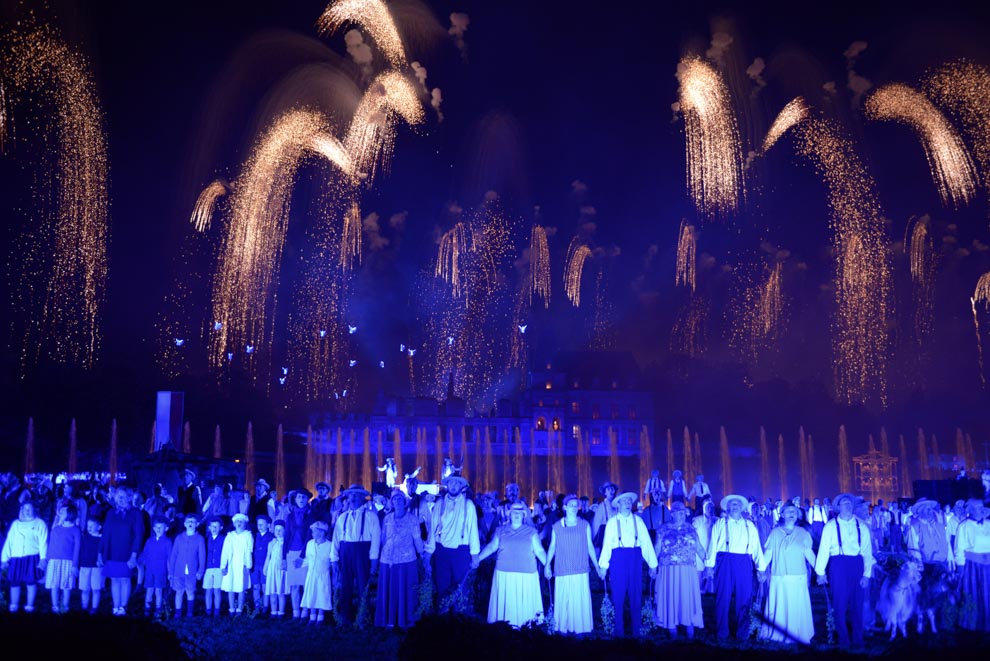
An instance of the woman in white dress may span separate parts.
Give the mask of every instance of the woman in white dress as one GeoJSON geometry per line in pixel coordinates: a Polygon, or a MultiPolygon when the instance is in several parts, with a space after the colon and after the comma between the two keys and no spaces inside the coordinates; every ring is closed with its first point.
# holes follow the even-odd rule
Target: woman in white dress
{"type": "Polygon", "coordinates": [[[304,618],[308,610],[310,624],[321,623],[325,620],[325,612],[332,610],[332,596],[330,580],[330,561],[331,543],[328,537],[329,525],[322,521],[315,521],[310,526],[313,538],[307,542],[305,558],[296,560],[298,566],[307,568],[307,572],[301,602],[302,614],[304,618]]]}
{"type": "Polygon", "coordinates": [[[509,523],[499,527],[492,540],[480,553],[479,562],[497,552],[496,568],[493,580],[487,622],[507,621],[512,627],[520,627],[530,621],[541,620],[544,612],[536,559],[546,564],[546,554],[540,542],[538,533],[534,527],[523,523],[528,512],[525,503],[516,500],[509,508],[509,523]]]}
{"type": "Polygon", "coordinates": [[[565,516],[553,525],[544,573],[548,580],[555,576],[553,601],[554,605],[554,620],[557,632],[579,634],[590,633],[594,627],[588,568],[590,564],[598,574],[599,568],[590,530],[590,524],[578,515],[581,500],[573,494],[566,497],[563,502],[565,516]],[[551,569],[551,563],[556,557],[556,562],[551,569]]]}
{"type": "Polygon", "coordinates": [[[285,615],[286,595],[290,592],[286,577],[286,563],[284,551],[286,523],[282,520],[276,520],[273,525],[273,538],[269,543],[264,567],[265,583],[265,593],[271,596],[271,616],[276,617],[281,617],[285,615]]]}
{"type": "Polygon", "coordinates": [[[806,530],[796,525],[800,509],[792,503],[785,503],[781,508],[779,525],[770,532],[764,551],[764,563],[760,570],[770,567],[768,596],[764,613],[766,620],[759,633],[761,639],[781,642],[809,644],[814,634],[809,588],[808,566],[814,566],[815,556],[812,550],[812,537],[806,530]]]}
{"type": "Polygon", "coordinates": [[[253,547],[254,539],[251,531],[247,529],[248,517],[238,512],[232,519],[235,529],[225,536],[221,552],[221,590],[228,593],[229,608],[231,613],[240,614],[244,607],[245,592],[251,587],[250,571],[253,563],[253,547]]]}

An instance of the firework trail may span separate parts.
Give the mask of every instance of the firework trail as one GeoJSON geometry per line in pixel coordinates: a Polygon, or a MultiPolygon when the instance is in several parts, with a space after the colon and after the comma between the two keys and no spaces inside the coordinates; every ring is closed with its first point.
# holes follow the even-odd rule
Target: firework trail
{"type": "Polygon", "coordinates": [[[929,220],[927,216],[922,216],[912,223],[909,223],[906,229],[905,244],[908,248],[909,254],[910,270],[914,292],[914,324],[915,340],[919,349],[924,348],[931,333],[934,315],[934,282],[935,274],[934,249],[931,237],[929,220]]]}
{"type": "Polygon", "coordinates": [[[473,245],[468,228],[463,222],[459,222],[441,236],[438,246],[438,253],[435,271],[436,277],[441,278],[452,286],[452,293],[455,298],[461,297],[463,285],[460,266],[462,255],[471,250],[473,245]]]}
{"type": "Polygon", "coordinates": [[[591,249],[576,236],[571,242],[568,248],[565,264],[564,276],[565,292],[574,307],[580,307],[581,299],[581,281],[585,263],[592,255],[591,249]]]}
{"type": "Polygon", "coordinates": [[[675,286],[690,286],[692,293],[696,290],[696,276],[697,262],[696,258],[697,242],[697,236],[694,226],[683,219],[680,224],[675,274],[675,286]]]}
{"type": "Polygon", "coordinates": [[[700,216],[707,217],[720,217],[737,210],[745,194],[742,167],[742,153],[740,137],[728,89],[717,70],[696,57],[685,57],[678,64],[676,75],[679,82],[679,107],[685,119],[687,172],[687,186],[700,216]]]}
{"type": "Polygon", "coordinates": [[[867,100],[864,107],[868,117],[880,120],[894,120],[908,125],[917,133],[925,152],[933,178],[944,205],[957,208],[969,202],[974,197],[977,183],[975,167],[962,140],[940,111],[921,93],[903,84],[890,84],[877,89],[867,100]]]}
{"type": "Polygon", "coordinates": [[[227,185],[223,181],[218,179],[209,184],[199,195],[195,204],[190,220],[191,223],[197,232],[204,232],[210,229],[213,214],[218,199],[229,192],[227,185]]]}
{"type": "Polygon", "coordinates": [[[979,279],[972,297],[970,298],[977,344],[978,365],[981,382],[981,386],[986,390],[986,379],[984,369],[984,365],[982,347],[982,341],[978,316],[977,303],[981,303],[985,308],[990,298],[990,272],[982,275],[979,279]]]}
{"type": "Polygon", "coordinates": [[[390,71],[379,75],[371,84],[354,113],[344,141],[346,151],[354,161],[354,171],[370,186],[378,169],[388,171],[394,149],[397,119],[401,116],[409,125],[416,125],[423,121],[425,115],[415,87],[407,78],[398,73],[390,71]]]}
{"type": "Polygon", "coordinates": [[[355,262],[360,263],[362,252],[362,228],[361,213],[357,201],[352,201],[349,209],[344,215],[343,229],[341,233],[340,252],[340,259],[342,270],[349,271],[353,269],[355,262]]]}
{"type": "Polygon", "coordinates": [[[533,293],[539,295],[543,300],[545,308],[549,309],[551,289],[550,259],[547,235],[545,228],[539,225],[533,225],[531,232],[529,255],[531,277],[530,302],[533,293]]]}
{"type": "Polygon", "coordinates": [[[958,120],[971,141],[974,155],[981,171],[984,187],[990,191],[990,71],[987,67],[964,60],[960,60],[942,66],[924,80],[921,86],[926,94],[958,120]]]}
{"type": "Polygon", "coordinates": [[[781,136],[801,122],[809,118],[809,110],[805,100],[801,97],[796,97],[785,106],[778,114],[767,133],[762,144],[762,152],[765,153],[778,141],[781,136]]]}
{"type": "Polygon", "coordinates": [[[672,327],[670,345],[671,350],[692,358],[700,357],[705,351],[707,344],[707,327],[709,311],[706,299],[701,296],[694,296],[686,306],[680,312],[672,327]]]}
{"type": "MultiPolygon", "coordinates": [[[[31,115],[25,126],[42,128],[44,133],[23,135],[22,139],[37,138],[45,148],[30,148],[30,153],[41,153],[39,175],[33,193],[39,207],[34,226],[20,237],[21,268],[13,304],[23,325],[20,358],[22,374],[45,353],[57,362],[92,367],[100,342],[99,316],[105,299],[108,240],[108,164],[104,120],[87,59],[72,50],[51,27],[31,27],[9,33],[3,60],[4,74],[10,85],[11,105],[20,101],[31,115]],[[54,117],[40,116],[42,106],[53,108],[54,117]]],[[[5,97],[0,100],[0,130],[8,137],[13,136],[5,97]]]]}
{"type": "Polygon", "coordinates": [[[391,15],[384,2],[377,0],[342,0],[329,4],[316,23],[321,34],[331,34],[346,24],[355,23],[364,27],[394,68],[400,69],[406,67],[406,56],[402,40],[391,15]]]}
{"type": "Polygon", "coordinates": [[[739,323],[734,325],[731,342],[755,360],[762,349],[774,347],[780,336],[785,307],[782,288],[782,262],[778,261],[769,271],[764,281],[743,291],[740,302],[741,312],[739,323]]]}
{"type": "Polygon", "coordinates": [[[307,156],[318,155],[334,164],[345,180],[349,180],[353,167],[344,149],[333,139],[329,123],[321,114],[306,110],[292,110],[279,117],[259,139],[239,178],[234,182],[230,205],[230,218],[222,246],[213,289],[213,319],[219,326],[211,337],[211,363],[215,367],[222,365],[227,352],[249,345],[261,347],[266,355],[271,342],[273,320],[267,312],[276,288],[287,228],[292,191],[298,170],[307,156]]]}

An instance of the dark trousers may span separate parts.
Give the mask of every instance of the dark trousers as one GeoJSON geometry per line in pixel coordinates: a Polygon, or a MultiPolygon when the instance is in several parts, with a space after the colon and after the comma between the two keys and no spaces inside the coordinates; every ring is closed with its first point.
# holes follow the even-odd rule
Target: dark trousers
{"type": "Polygon", "coordinates": [[[852,630],[852,644],[859,646],[864,644],[864,620],[863,615],[864,589],[860,584],[865,569],[862,555],[849,556],[837,555],[829,558],[828,569],[832,595],[833,616],[839,645],[847,648],[850,643],[850,625],[852,630]]]}
{"type": "Polygon", "coordinates": [[[354,600],[355,592],[360,600],[369,582],[370,576],[370,551],[371,541],[367,542],[341,542],[340,547],[340,562],[341,580],[339,606],[343,620],[349,623],[353,623],[356,610],[354,600]]]}
{"type": "Polygon", "coordinates": [[[453,549],[437,544],[432,558],[434,583],[438,597],[443,598],[451,591],[459,587],[471,566],[471,558],[469,546],[463,545],[453,549]]]}
{"type": "Polygon", "coordinates": [[[715,601],[715,613],[718,637],[723,640],[730,636],[730,622],[734,622],[737,638],[746,639],[749,634],[749,611],[753,598],[754,565],[751,557],[746,554],[719,552],[717,555],[714,575],[715,601]],[[735,598],[735,610],[730,620],[730,607],[733,594],[735,598]]]}
{"type": "Polygon", "coordinates": [[[609,568],[609,577],[611,589],[611,598],[614,610],[614,636],[624,636],[624,609],[626,598],[628,597],[631,620],[631,632],[634,637],[639,635],[642,616],[642,575],[643,557],[640,548],[616,548],[612,552],[609,568]]]}

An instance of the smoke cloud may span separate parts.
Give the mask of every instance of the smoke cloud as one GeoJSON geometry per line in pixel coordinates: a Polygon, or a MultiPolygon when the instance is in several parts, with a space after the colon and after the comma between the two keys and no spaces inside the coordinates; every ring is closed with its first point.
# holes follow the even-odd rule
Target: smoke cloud
{"type": "Polygon", "coordinates": [[[470,21],[468,14],[458,12],[454,12],[450,14],[450,26],[447,33],[453,37],[455,45],[460,53],[463,61],[467,62],[467,50],[464,35],[468,28],[470,21]]]}

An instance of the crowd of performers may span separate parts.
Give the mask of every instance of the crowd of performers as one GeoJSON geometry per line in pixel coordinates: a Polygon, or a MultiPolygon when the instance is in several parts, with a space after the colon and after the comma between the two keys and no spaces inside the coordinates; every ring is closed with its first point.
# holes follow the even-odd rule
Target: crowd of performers
{"type": "Polygon", "coordinates": [[[878,558],[900,558],[923,569],[917,628],[936,629],[939,599],[959,598],[959,626],[977,632],[990,632],[990,527],[981,498],[942,505],[922,497],[911,505],[871,503],[846,492],[823,500],[761,501],[730,493],[716,502],[702,475],[689,487],[679,470],[666,485],[655,470],[641,494],[606,481],[597,498],[542,492],[534,504],[526,503],[517,484],[507,484],[503,493],[474,493],[450,461],[439,492],[422,491],[414,474],[398,487],[390,473],[387,494],[372,494],[360,484],[340,489],[334,498],[330,484],[318,482],[315,495],[299,488],[279,498],[263,478],[253,485],[254,494],[223,484],[212,485],[209,494],[191,468],[174,496],[157,484],[149,495],[127,486],[44,479],[26,483],[10,472],[0,476],[0,532],[3,536],[2,565],[10,591],[9,611],[34,611],[38,585],[50,591],[52,612],[67,612],[78,589],[82,609],[96,614],[109,578],[113,615],[126,616],[134,584],[144,588],[144,615],[158,615],[167,598],[175,617],[235,615],[248,611],[320,624],[332,610],[338,623],[354,623],[362,599],[371,600],[376,626],[406,628],[415,622],[423,582],[429,580],[436,603],[462,588],[472,569],[494,557],[487,618],[517,626],[543,621],[552,606],[552,625],[561,633],[584,634],[595,629],[591,571],[603,580],[613,609],[614,635],[640,634],[644,591],[654,606],[655,624],[690,639],[703,624],[702,593],[714,593],[715,633],[719,639],[753,636],[752,611],[761,612],[758,638],[807,645],[816,633],[810,596],[812,584],[825,585],[839,646],[860,646],[877,621],[876,582],[882,579],[878,558]],[[548,580],[551,603],[545,605],[540,581],[548,580]],[[377,573],[377,594],[367,594],[371,576],[377,573]]]}

